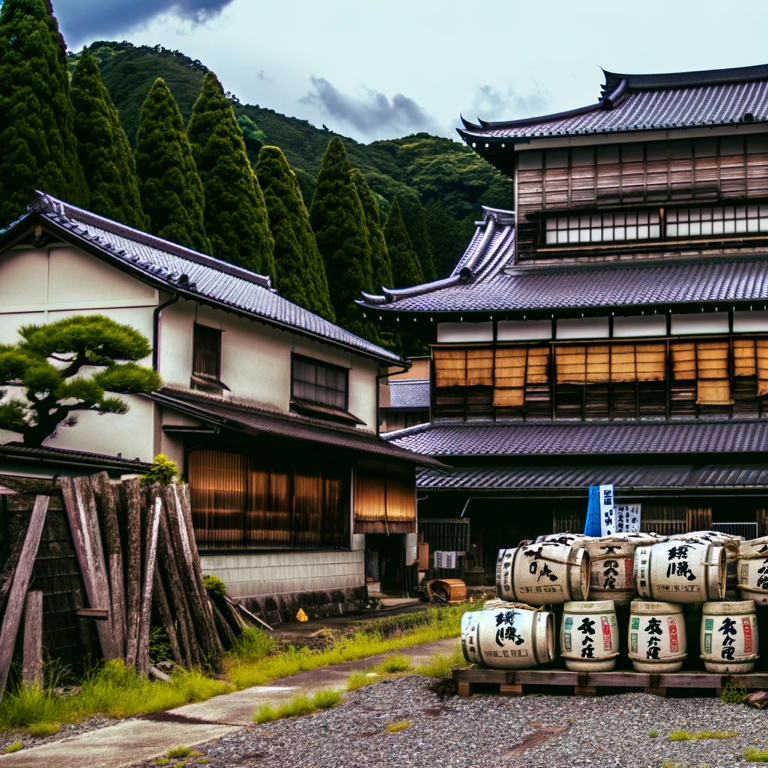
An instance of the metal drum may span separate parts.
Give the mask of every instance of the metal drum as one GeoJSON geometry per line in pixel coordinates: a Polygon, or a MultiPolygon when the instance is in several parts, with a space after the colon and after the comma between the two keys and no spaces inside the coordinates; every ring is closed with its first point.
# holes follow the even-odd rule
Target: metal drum
{"type": "Polygon", "coordinates": [[[669,540],[658,544],[638,546],[635,552],[634,567],[635,586],[639,596],[656,600],[668,600],[677,603],[701,603],[713,600],[722,600],[725,596],[726,564],[725,550],[721,545],[695,540],[669,540]]]}
{"type": "Polygon", "coordinates": [[[592,601],[614,600],[617,606],[629,605],[635,595],[634,572],[634,556],[636,548],[641,545],[649,546],[665,539],[654,534],[636,533],[626,533],[586,540],[584,547],[590,555],[590,583],[588,599],[592,601]]]}
{"type": "Polygon", "coordinates": [[[727,674],[752,672],[759,654],[759,642],[754,600],[742,601],[708,602],[703,605],[701,628],[701,657],[704,661],[706,670],[714,673],[727,674]]]}
{"type": "Polygon", "coordinates": [[[555,653],[554,615],[550,611],[519,604],[513,604],[498,608],[464,613],[461,622],[461,640],[464,656],[468,662],[484,664],[489,667],[504,669],[528,669],[553,660],[555,653]]]}
{"type": "Polygon", "coordinates": [[[681,669],[686,656],[686,631],[682,609],[679,604],[634,599],[631,604],[629,634],[629,656],[636,671],[656,673],[667,672],[675,672],[681,669]]]}
{"type": "Polygon", "coordinates": [[[743,600],[752,600],[759,606],[768,605],[768,536],[752,540],[740,542],[740,547],[738,563],[738,592],[743,600]]]}
{"type": "Polygon", "coordinates": [[[586,599],[589,588],[589,556],[585,549],[575,549],[569,545],[557,543],[538,543],[499,551],[497,559],[496,584],[497,596],[501,599],[533,605],[544,605],[561,604],[569,601],[586,599]]]}
{"type": "Polygon", "coordinates": [[[582,672],[609,671],[615,668],[619,654],[619,635],[614,600],[592,602],[569,602],[564,604],[560,635],[560,654],[569,670],[582,672]]]}

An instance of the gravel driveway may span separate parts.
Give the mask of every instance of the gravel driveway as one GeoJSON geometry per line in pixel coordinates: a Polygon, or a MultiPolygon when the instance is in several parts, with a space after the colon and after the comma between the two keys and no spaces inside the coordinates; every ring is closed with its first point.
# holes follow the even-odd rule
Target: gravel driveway
{"type": "Polygon", "coordinates": [[[534,695],[513,699],[489,696],[440,699],[431,689],[435,681],[414,675],[376,684],[346,695],[344,702],[332,710],[249,728],[198,748],[215,768],[242,766],[281,768],[356,768],[360,766],[393,766],[413,768],[569,768],[577,766],[614,767],[646,766],[672,768],[733,768],[750,765],[742,758],[747,747],[768,748],[768,713],[740,705],[725,705],[718,699],[663,699],[638,692],[594,698],[534,695]],[[735,731],[738,735],[727,739],[668,742],[667,733],[683,729],[691,733],[703,731],[735,731]],[[390,722],[409,720],[411,725],[396,734],[384,730],[390,722]],[[659,731],[654,739],[648,733],[659,731]]]}

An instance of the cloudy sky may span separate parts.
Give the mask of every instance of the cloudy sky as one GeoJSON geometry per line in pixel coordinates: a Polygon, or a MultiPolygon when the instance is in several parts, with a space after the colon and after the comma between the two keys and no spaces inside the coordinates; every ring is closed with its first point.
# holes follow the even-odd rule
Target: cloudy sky
{"type": "Polygon", "coordinates": [[[453,136],[461,114],[492,120],[509,119],[561,110],[595,102],[603,76],[598,67],[620,72],[662,72],[750,65],[768,61],[764,37],[768,15],[766,2],[651,0],[642,3],[552,0],[537,3],[495,0],[471,3],[454,0],[210,0],[53,0],[53,5],[69,47],[75,50],[97,39],[113,39],[177,49],[209,66],[241,101],[258,104],[365,141],[402,135],[421,130],[453,136]]]}

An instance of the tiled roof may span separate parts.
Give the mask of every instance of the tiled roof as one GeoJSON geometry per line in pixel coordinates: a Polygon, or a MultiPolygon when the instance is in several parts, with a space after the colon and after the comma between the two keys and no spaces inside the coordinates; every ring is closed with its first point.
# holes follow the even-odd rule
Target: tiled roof
{"type": "Polygon", "coordinates": [[[116,456],[52,447],[32,447],[17,443],[0,444],[0,459],[4,457],[32,461],[43,461],[52,464],[72,464],[121,469],[127,472],[144,473],[151,467],[151,463],[143,462],[137,459],[130,459],[116,456]]]}
{"type": "MultiPolygon", "coordinates": [[[[42,218],[62,232],[80,239],[122,265],[142,273],[144,277],[165,285],[169,289],[194,298],[211,300],[242,313],[357,352],[366,356],[390,362],[401,362],[397,355],[365,340],[278,295],[271,287],[270,279],[165,240],[147,234],[73,206],[39,192],[30,205],[30,213],[39,213],[42,218]]],[[[20,226],[26,217],[22,217],[3,233],[20,226]]]]}
{"type": "Polygon", "coordinates": [[[715,465],[701,466],[668,464],[645,466],[631,465],[520,467],[458,467],[447,472],[424,468],[417,472],[417,489],[425,491],[451,491],[496,492],[569,490],[584,491],[590,486],[610,482],[618,489],[764,488],[768,487],[768,464],[740,465],[715,465]]]}
{"type": "Polygon", "coordinates": [[[223,400],[219,397],[167,387],[146,396],[159,403],[212,423],[242,429],[252,434],[263,434],[351,450],[363,454],[372,454],[384,459],[395,459],[426,466],[445,467],[442,463],[432,458],[400,447],[374,434],[362,430],[296,414],[272,410],[237,401],[223,400]]]}
{"type": "Polygon", "coordinates": [[[596,104],[561,113],[506,122],[480,122],[479,126],[464,120],[466,129],[458,132],[470,144],[483,140],[524,140],[532,138],[649,130],[660,130],[741,123],[764,122],[768,120],[768,65],[733,69],[660,75],[626,75],[606,72],[606,80],[600,100],[596,104]]]}
{"type": "Polygon", "coordinates": [[[390,379],[389,383],[390,395],[390,407],[404,409],[429,409],[430,405],[430,383],[429,379],[390,379]]]}
{"type": "Polygon", "coordinates": [[[463,456],[541,456],[611,454],[671,454],[757,452],[768,450],[768,420],[734,420],[711,421],[625,422],[543,422],[468,424],[438,424],[422,425],[387,434],[387,439],[397,446],[423,454],[445,458],[463,456]]]}
{"type": "Polygon", "coordinates": [[[494,221],[499,213],[488,211],[450,278],[436,283],[395,291],[388,291],[381,297],[366,296],[362,304],[376,312],[390,311],[440,313],[574,309],[621,306],[656,306],[763,300],[768,299],[768,254],[730,254],[713,257],[680,258],[658,257],[611,262],[570,263],[555,266],[515,264],[514,229],[509,211],[504,222],[494,221]],[[491,236],[483,246],[484,237],[492,227],[491,236]]]}

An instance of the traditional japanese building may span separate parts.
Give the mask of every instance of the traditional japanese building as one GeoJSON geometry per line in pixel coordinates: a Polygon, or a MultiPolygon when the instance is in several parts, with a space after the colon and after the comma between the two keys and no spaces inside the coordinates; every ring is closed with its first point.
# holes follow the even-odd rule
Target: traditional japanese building
{"type": "Polygon", "coordinates": [[[459,133],[470,147],[514,181],[514,211],[485,209],[471,242],[450,277],[433,283],[362,298],[365,314],[416,334],[432,345],[430,423],[393,433],[392,444],[443,460],[455,468],[450,474],[428,469],[419,474],[420,516],[470,518],[477,562],[487,567],[498,548],[538,534],[584,527],[589,485],[614,483],[617,503],[641,503],[643,529],[666,533],[719,526],[749,536],[767,534],[768,362],[768,65],[736,69],[659,75],[606,74],[600,100],[593,105],[558,114],[500,123],[466,123],[459,133]]]}

